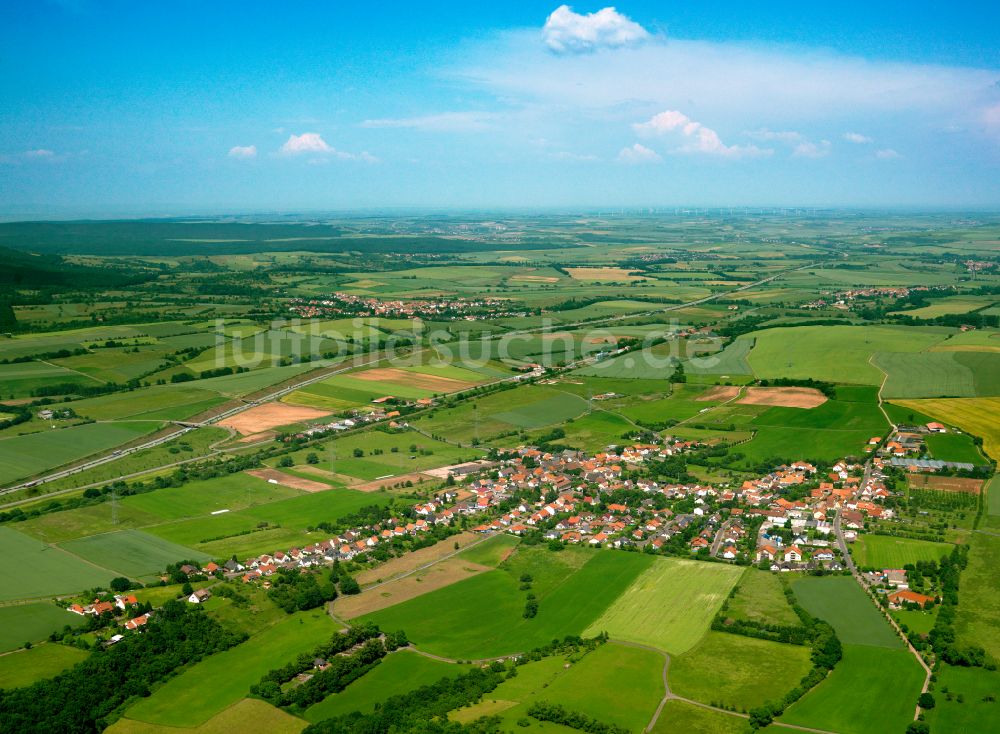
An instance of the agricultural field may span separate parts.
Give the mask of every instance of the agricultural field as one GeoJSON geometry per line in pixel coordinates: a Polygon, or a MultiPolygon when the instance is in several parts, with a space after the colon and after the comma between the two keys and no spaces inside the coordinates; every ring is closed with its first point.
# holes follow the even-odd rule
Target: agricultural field
{"type": "Polygon", "coordinates": [[[757,378],[810,378],[832,382],[878,386],[882,381],[882,373],[869,362],[877,352],[895,352],[912,353],[926,350],[945,339],[952,332],[948,329],[932,327],[851,326],[805,326],[765,330],[755,333],[755,343],[747,359],[757,378]]]}
{"type": "Polygon", "coordinates": [[[586,636],[606,632],[613,638],[652,646],[673,654],[681,654],[694,647],[707,631],[713,618],[732,587],[742,574],[739,569],[724,565],[706,565],[700,562],[671,559],[656,559],[585,631],[586,636]]]}
{"type": "Polygon", "coordinates": [[[111,570],[98,567],[56,547],[48,545],[9,528],[0,526],[0,552],[9,565],[0,593],[0,600],[27,599],[73,593],[92,587],[105,587],[116,574],[111,570]]]}
{"type": "Polygon", "coordinates": [[[996,419],[1000,411],[1000,398],[970,398],[968,399],[943,399],[894,401],[904,408],[924,414],[933,416],[936,420],[958,427],[967,433],[982,438],[985,453],[994,460],[1000,460],[1000,422],[996,419]]]}
{"type": "Polygon", "coordinates": [[[168,564],[184,561],[208,561],[211,557],[138,530],[123,530],[68,541],[58,546],[65,551],[96,565],[113,569],[116,573],[130,578],[157,577],[168,564]]]}
{"type": "Polygon", "coordinates": [[[30,396],[35,389],[71,383],[77,384],[98,385],[99,381],[93,378],[58,365],[45,362],[26,362],[22,363],[0,365],[0,398],[20,398],[30,396]]]}
{"type": "Polygon", "coordinates": [[[940,543],[881,535],[860,534],[850,550],[857,564],[862,568],[885,569],[902,569],[905,565],[923,561],[940,560],[951,552],[953,546],[948,543],[940,543]]]}
{"type": "Polygon", "coordinates": [[[97,453],[106,451],[139,438],[158,429],[160,425],[159,421],[127,423],[94,423],[12,437],[0,438],[0,483],[5,484],[37,474],[84,458],[97,453]]]}
{"type": "Polygon", "coordinates": [[[556,554],[542,547],[522,547],[501,567],[417,597],[365,617],[385,629],[406,629],[409,638],[423,650],[444,656],[467,659],[492,657],[527,650],[567,634],[582,634],[653,561],[637,554],[569,548],[556,554]],[[518,578],[524,571],[534,576],[533,589],[539,604],[537,616],[531,619],[522,618],[526,593],[519,590],[518,578]]]}
{"type": "Polygon", "coordinates": [[[60,631],[67,625],[74,628],[82,626],[85,620],[81,616],[67,611],[49,601],[32,603],[13,604],[0,607],[0,653],[18,648],[29,642],[34,643],[42,641],[53,631],[60,631]]]}
{"type": "Polygon", "coordinates": [[[0,689],[7,689],[31,685],[34,682],[55,676],[88,657],[89,652],[62,644],[50,643],[0,656],[0,689]]]}

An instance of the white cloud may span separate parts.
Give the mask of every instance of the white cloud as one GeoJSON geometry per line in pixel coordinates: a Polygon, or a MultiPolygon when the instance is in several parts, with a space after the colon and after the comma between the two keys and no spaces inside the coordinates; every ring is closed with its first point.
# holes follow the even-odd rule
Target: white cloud
{"type": "Polygon", "coordinates": [[[246,159],[255,158],[257,155],[257,148],[253,145],[248,146],[235,146],[230,149],[228,153],[228,157],[239,159],[246,159]]]}
{"type": "Polygon", "coordinates": [[[842,137],[846,141],[857,144],[867,144],[873,142],[872,138],[856,132],[845,132],[842,137]]]}
{"type": "Polygon", "coordinates": [[[832,144],[827,140],[821,140],[818,144],[810,141],[804,141],[796,146],[793,152],[794,157],[807,158],[813,158],[813,159],[825,157],[831,152],[832,144]]]}
{"type": "Polygon", "coordinates": [[[590,154],[581,154],[568,151],[559,151],[548,154],[549,159],[564,161],[586,162],[600,160],[597,156],[590,154]]]}
{"type": "Polygon", "coordinates": [[[319,133],[309,133],[298,135],[292,134],[279,150],[277,155],[288,156],[310,155],[310,163],[320,163],[331,159],[348,160],[355,160],[370,163],[377,163],[379,159],[365,150],[357,154],[339,150],[327,143],[319,133]]]}
{"type": "Polygon", "coordinates": [[[480,131],[489,129],[495,116],[491,113],[472,111],[452,112],[405,118],[393,118],[369,119],[362,122],[360,126],[368,128],[407,128],[435,132],[461,132],[480,131]]]}
{"type": "Polygon", "coordinates": [[[762,128],[755,131],[747,132],[746,136],[756,140],[767,141],[775,141],[790,144],[801,142],[804,138],[802,134],[796,131],[773,131],[766,128],[762,128]]]}
{"type": "Polygon", "coordinates": [[[546,46],[555,53],[588,53],[603,48],[619,48],[639,45],[650,38],[650,34],[639,24],[619,12],[613,7],[606,7],[594,13],[582,14],[576,13],[567,5],[561,5],[548,16],[542,31],[546,46]]]}
{"type": "Polygon", "coordinates": [[[878,159],[887,160],[898,159],[902,157],[898,152],[890,148],[886,148],[877,151],[875,155],[878,159]]]}
{"type": "Polygon", "coordinates": [[[55,154],[52,150],[39,148],[30,150],[24,152],[23,156],[30,159],[47,160],[55,160],[55,154]]]}
{"type": "Polygon", "coordinates": [[[638,134],[648,136],[673,134],[683,140],[689,141],[677,148],[677,152],[688,153],[701,153],[729,157],[750,157],[768,155],[774,151],[761,149],[754,145],[742,146],[724,144],[716,132],[676,110],[667,110],[651,117],[647,122],[632,124],[633,128],[638,134]]]}
{"type": "Polygon", "coordinates": [[[305,153],[331,153],[334,149],[326,143],[319,133],[308,132],[297,136],[292,134],[282,146],[280,152],[286,155],[297,155],[305,153]]]}
{"type": "Polygon", "coordinates": [[[631,164],[651,163],[660,162],[662,159],[660,155],[653,150],[639,143],[635,143],[633,146],[623,148],[618,154],[617,159],[619,162],[631,164]]]}
{"type": "Polygon", "coordinates": [[[983,120],[987,127],[993,130],[1000,130],[1000,103],[999,103],[984,110],[983,116],[983,120]]]}
{"type": "Polygon", "coordinates": [[[766,122],[774,129],[808,130],[808,124],[826,123],[847,113],[866,123],[909,112],[908,127],[940,128],[943,123],[985,126],[984,112],[1000,102],[996,81],[1000,72],[991,69],[869,60],[828,51],[737,43],[673,39],[668,43],[646,43],[625,53],[577,54],[554,55],[537,42],[537,31],[511,32],[469,48],[464,57],[470,61],[454,71],[458,77],[503,98],[556,110],[563,109],[652,111],[675,108],[682,100],[703,119],[726,119],[751,128],[766,122]]]}

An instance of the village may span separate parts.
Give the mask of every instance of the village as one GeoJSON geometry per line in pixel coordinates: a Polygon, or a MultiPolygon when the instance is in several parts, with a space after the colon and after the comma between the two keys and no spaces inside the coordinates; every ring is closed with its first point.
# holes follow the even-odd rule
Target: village
{"type": "Polygon", "coordinates": [[[469,321],[521,317],[529,315],[525,310],[511,309],[511,302],[506,299],[486,297],[472,299],[456,298],[441,298],[433,300],[386,300],[346,293],[337,292],[324,299],[290,299],[289,309],[300,318],[355,317],[374,317],[439,320],[465,320],[469,321]]]}
{"type": "MultiPolygon", "coordinates": [[[[192,586],[183,597],[189,604],[200,604],[212,597],[212,584],[229,580],[271,589],[271,576],[293,570],[306,573],[341,563],[347,569],[365,568],[376,556],[384,558],[408,552],[413,543],[429,536],[442,542],[451,534],[467,530],[487,536],[504,533],[521,537],[526,542],[573,545],[685,556],[710,562],[752,565],[777,573],[850,573],[849,547],[870,522],[894,519],[884,472],[894,464],[901,438],[895,433],[893,441],[874,436],[867,450],[877,454],[865,463],[843,459],[824,469],[800,460],[736,485],[656,481],[645,469],[652,463],[667,460],[704,447],[697,442],[665,436],[652,443],[634,443],[591,455],[575,450],[548,452],[529,445],[482,460],[450,467],[446,485],[396,516],[338,532],[307,545],[283,549],[240,560],[233,558],[203,564],[183,563],[177,570],[192,586]]],[[[90,603],[72,602],[65,607],[74,614],[98,617],[126,632],[140,631],[155,611],[129,594],[100,595],[90,603]]],[[[937,598],[911,589],[906,569],[878,569],[864,571],[864,583],[885,597],[890,608],[922,608],[932,606],[937,598]]],[[[926,431],[944,430],[937,423],[923,427],[926,431]]],[[[113,644],[122,638],[119,632],[105,643],[113,644]]]]}

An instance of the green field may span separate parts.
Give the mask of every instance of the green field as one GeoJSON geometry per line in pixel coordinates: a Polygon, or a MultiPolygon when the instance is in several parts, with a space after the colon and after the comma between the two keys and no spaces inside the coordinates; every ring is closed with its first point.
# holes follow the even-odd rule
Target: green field
{"type": "Polygon", "coordinates": [[[779,701],[812,667],[809,647],[790,645],[720,632],[710,631],[697,646],[672,660],[670,670],[671,691],[686,698],[723,707],[734,707],[738,710],[748,710],[769,701],[779,701]]]}
{"type": "Polygon", "coordinates": [[[110,502],[42,515],[19,524],[18,530],[41,540],[56,543],[87,536],[129,528],[149,527],[196,516],[202,523],[214,519],[208,513],[225,509],[236,511],[255,505],[300,496],[300,491],[267,482],[244,474],[233,474],[207,480],[193,481],[178,487],[169,487],[118,499],[118,525],[113,523],[110,502]]]}
{"type": "Polygon", "coordinates": [[[580,634],[653,562],[649,557],[629,553],[572,549],[555,554],[541,547],[521,547],[502,568],[481,574],[366,616],[384,629],[405,629],[411,641],[425,651],[456,658],[484,658],[524,651],[569,634],[580,634]],[[518,590],[520,574],[526,570],[534,576],[533,590],[539,601],[538,615],[532,619],[523,619],[525,592],[518,590]]]}
{"type": "Polygon", "coordinates": [[[902,732],[913,718],[915,704],[924,679],[924,671],[909,652],[901,649],[893,650],[867,645],[843,644],[843,660],[838,663],[829,677],[788,708],[778,721],[801,726],[814,727],[845,734],[883,734],[887,732],[902,732]]]}
{"type": "MultiPolygon", "coordinates": [[[[642,731],[651,719],[664,693],[662,677],[663,656],[653,651],[628,647],[610,642],[588,653],[578,660],[553,657],[519,666],[517,676],[502,683],[479,703],[452,713],[450,718],[466,722],[484,715],[500,715],[503,732],[516,732],[522,730],[517,722],[526,716],[527,708],[535,701],[558,703],[569,709],[633,732],[642,731]]],[[[555,734],[574,731],[558,725],[545,724],[532,720],[529,730],[555,734]]]]}
{"type": "Polygon", "coordinates": [[[97,423],[87,424],[0,439],[0,483],[6,483],[37,474],[132,441],[159,428],[159,421],[128,423],[97,423]]]}
{"type": "MultiPolygon", "coordinates": [[[[230,734],[235,731],[244,734],[298,734],[308,723],[260,700],[247,698],[239,701],[196,727],[185,727],[180,730],[191,734],[230,734]]],[[[153,724],[122,717],[105,731],[109,734],[175,734],[179,731],[177,727],[153,724]]]]}
{"type": "Polygon", "coordinates": [[[855,580],[848,576],[828,576],[824,577],[804,577],[792,581],[792,588],[800,604],[813,615],[826,621],[833,626],[842,643],[846,645],[864,645],[902,650],[903,644],[876,608],[874,603],[860,588],[855,580]]]}
{"type": "Polygon", "coordinates": [[[689,733],[706,734],[746,734],[747,728],[746,720],[727,714],[699,707],[677,700],[668,700],[664,706],[652,734],[685,734],[689,733]]]}
{"type": "Polygon", "coordinates": [[[958,610],[955,627],[959,643],[983,647],[994,659],[1000,659],[1000,576],[996,573],[1000,563],[1000,536],[986,533],[975,533],[972,538],[968,566],[962,574],[958,610]]]}
{"type": "Polygon", "coordinates": [[[140,700],[126,711],[127,718],[147,723],[179,727],[194,727],[204,723],[247,695],[250,686],[269,670],[291,662],[298,654],[310,651],[332,634],[336,627],[324,609],[290,616],[253,636],[247,641],[224,652],[210,656],[188,668],[153,691],[151,696],[140,700]]]}
{"type": "Polygon", "coordinates": [[[64,542],[60,548],[97,565],[113,569],[121,575],[133,578],[146,577],[160,574],[168,564],[184,561],[209,561],[209,556],[138,530],[123,530],[115,532],[101,534],[64,542]]]}
{"type": "Polygon", "coordinates": [[[38,388],[67,383],[94,385],[98,385],[99,381],[86,375],[82,375],[78,373],[60,366],[44,362],[26,362],[24,363],[6,364],[0,365],[0,398],[17,398],[30,396],[32,391],[38,388]]]}
{"type": "Polygon", "coordinates": [[[36,603],[17,604],[0,607],[0,653],[23,646],[27,642],[35,643],[45,639],[52,631],[60,631],[67,625],[78,627],[84,624],[84,617],[67,611],[49,602],[40,602],[36,603]]]}
{"type": "Polygon", "coordinates": [[[6,689],[27,686],[39,680],[53,677],[89,657],[89,652],[61,644],[50,643],[5,655],[0,655],[0,689],[6,689]]]}
{"type": "Polygon", "coordinates": [[[649,645],[674,654],[680,654],[694,647],[707,631],[714,616],[743,571],[733,566],[665,558],[657,558],[584,633],[591,636],[605,631],[613,638],[649,645]]]}
{"type": "Polygon", "coordinates": [[[747,619],[763,623],[787,625],[797,625],[801,622],[786,599],[781,582],[776,574],[749,567],[738,582],[736,595],[727,601],[726,616],[736,619],[747,619]]]}
{"type": "Polygon", "coordinates": [[[685,373],[695,375],[736,376],[753,374],[747,359],[756,341],[751,336],[741,336],[734,340],[718,353],[699,356],[684,362],[685,373]]]}
{"type": "Polygon", "coordinates": [[[0,527],[0,551],[8,566],[0,592],[0,601],[6,600],[45,597],[76,592],[95,586],[105,587],[116,574],[110,570],[98,568],[56,547],[48,545],[6,527],[0,527]]]}
{"type": "Polygon", "coordinates": [[[969,435],[965,434],[950,433],[946,434],[930,434],[923,437],[931,458],[951,462],[969,463],[978,466],[986,465],[988,461],[982,454],[969,435]]]}
{"type": "Polygon", "coordinates": [[[1000,423],[996,419],[1000,406],[1000,398],[954,399],[936,399],[896,401],[906,410],[932,416],[936,420],[958,427],[967,433],[983,439],[983,448],[987,456],[1000,461],[1000,423]]]}
{"type": "Polygon", "coordinates": [[[863,568],[886,569],[902,569],[905,565],[924,560],[938,560],[948,555],[954,547],[950,544],[877,535],[859,535],[851,550],[857,564],[863,568]]]}
{"type": "Polygon", "coordinates": [[[485,541],[463,550],[457,555],[466,562],[494,567],[498,566],[512,551],[520,542],[517,537],[507,534],[493,535],[485,541]]]}
{"type": "MultiPolygon", "coordinates": [[[[302,531],[324,521],[334,521],[367,505],[388,503],[392,496],[380,493],[366,493],[348,489],[333,489],[328,491],[296,496],[235,511],[166,523],[146,528],[147,532],[180,545],[198,549],[215,557],[230,555],[229,546],[222,540],[224,552],[208,544],[218,539],[226,538],[254,530],[264,523],[284,531],[283,537],[294,538],[289,545],[308,542],[302,531]]],[[[263,550],[286,550],[288,546],[274,545],[262,540],[265,544],[263,550]]],[[[242,537],[253,542],[264,533],[253,532],[242,537]]],[[[234,536],[233,540],[239,543],[242,539],[234,536]]]]}
{"type": "Polygon", "coordinates": [[[827,381],[854,384],[879,385],[882,381],[882,373],[868,361],[877,352],[920,352],[940,342],[951,333],[949,329],[934,327],[854,326],[805,326],[764,330],[755,333],[756,342],[747,360],[758,378],[786,377],[799,379],[810,378],[827,381]]]}
{"type": "Polygon", "coordinates": [[[1000,688],[1000,672],[976,668],[955,667],[943,664],[938,672],[934,695],[936,706],[925,714],[934,734],[963,734],[970,732],[1000,731],[1000,704],[995,699],[1000,688]]]}
{"type": "Polygon", "coordinates": [[[405,693],[421,686],[431,684],[446,676],[457,676],[469,670],[471,666],[451,664],[430,659],[404,649],[384,658],[379,665],[339,693],[333,694],[306,710],[304,716],[310,723],[357,711],[368,713],[380,702],[392,696],[405,693]]]}

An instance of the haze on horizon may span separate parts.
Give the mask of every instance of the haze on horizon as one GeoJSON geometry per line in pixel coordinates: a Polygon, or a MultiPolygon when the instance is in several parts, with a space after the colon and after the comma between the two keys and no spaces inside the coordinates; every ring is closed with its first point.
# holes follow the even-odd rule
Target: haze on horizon
{"type": "Polygon", "coordinates": [[[1000,208],[1000,7],[962,1],[943,8],[850,2],[815,9],[788,2],[769,3],[765,11],[734,2],[703,6],[630,0],[619,5],[522,2],[497,7],[445,2],[426,7],[391,2],[370,8],[327,3],[141,3],[53,0],[0,5],[0,218],[139,216],[244,211],[350,210],[407,207],[438,209],[651,206],[754,206],[1000,208]]]}

